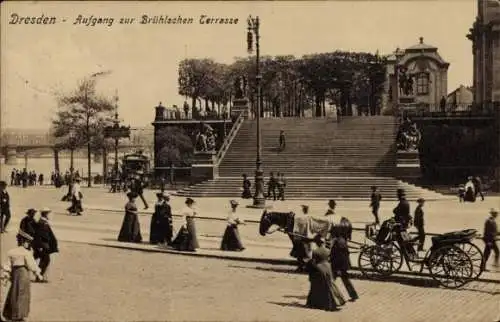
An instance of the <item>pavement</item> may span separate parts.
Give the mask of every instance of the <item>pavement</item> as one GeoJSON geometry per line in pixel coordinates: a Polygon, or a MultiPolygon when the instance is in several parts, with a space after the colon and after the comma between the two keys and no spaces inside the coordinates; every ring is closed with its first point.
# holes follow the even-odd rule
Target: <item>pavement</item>
{"type": "MultiPolygon", "coordinates": [[[[10,188],[13,212],[12,227],[17,227],[24,210],[29,207],[49,207],[54,211],[52,221],[53,227],[60,241],[79,243],[148,252],[171,253],[193,256],[255,262],[295,265],[294,259],[289,256],[291,244],[287,236],[279,232],[263,237],[258,234],[258,224],[262,211],[245,207],[252,200],[240,200],[239,216],[248,224],[239,228],[246,248],[243,252],[228,252],[218,250],[225,225],[225,219],[229,210],[228,200],[224,198],[197,198],[197,206],[199,213],[197,225],[201,247],[196,253],[181,252],[145,243],[139,244],[123,243],[116,240],[121,224],[125,199],[124,194],[112,194],[101,188],[83,189],[85,211],[83,216],[68,216],[66,209],[70,204],[59,200],[65,190],[46,187],[42,189],[35,187],[23,188],[10,188]]],[[[500,202],[500,198],[494,197],[473,204],[461,204],[452,200],[430,201],[425,205],[427,230],[430,235],[468,228],[474,228],[480,231],[489,209],[500,202]]],[[[337,208],[337,213],[347,217],[352,221],[355,229],[353,240],[362,243],[366,242],[364,235],[364,227],[372,218],[367,202],[353,201],[341,201],[337,208]]],[[[269,201],[268,206],[277,211],[300,211],[300,206],[305,203],[309,204],[311,214],[322,214],[325,210],[325,201],[308,201],[294,200],[282,202],[269,201]]],[[[150,209],[140,211],[140,219],[144,241],[149,240],[149,223],[155,198],[155,191],[146,190],[145,197],[150,203],[150,209]]],[[[174,214],[174,228],[181,226],[179,211],[183,206],[184,199],[173,196],[171,202],[174,214]]],[[[487,281],[500,281],[500,275],[492,267],[490,272],[484,272],[481,278],[487,281]]],[[[391,202],[382,202],[380,212],[383,220],[385,214],[391,213],[395,203],[391,202]]],[[[355,249],[351,253],[351,262],[356,270],[359,253],[355,249]]],[[[402,274],[416,274],[411,272],[403,265],[402,274]]],[[[483,248],[481,240],[475,240],[476,245],[483,248]]],[[[430,236],[425,246],[430,247],[430,236]]],[[[137,200],[138,206],[141,207],[141,201],[137,200]]]]}

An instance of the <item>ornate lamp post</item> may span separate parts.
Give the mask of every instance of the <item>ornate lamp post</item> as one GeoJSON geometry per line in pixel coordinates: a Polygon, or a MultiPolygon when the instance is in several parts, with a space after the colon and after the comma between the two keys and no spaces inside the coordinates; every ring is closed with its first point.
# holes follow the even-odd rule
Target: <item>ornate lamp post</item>
{"type": "Polygon", "coordinates": [[[130,138],[130,127],[122,126],[119,125],[120,122],[118,116],[118,104],[117,106],[118,99],[118,95],[115,98],[115,118],[113,122],[114,124],[113,126],[109,126],[105,128],[105,137],[114,139],[115,160],[114,161],[114,175],[111,192],[117,192],[117,188],[120,181],[118,164],[118,147],[120,138],[130,138]]]}
{"type": "Polygon", "coordinates": [[[253,48],[253,37],[255,34],[256,64],[256,75],[257,97],[256,101],[257,106],[256,110],[257,128],[257,153],[256,160],[255,183],[255,193],[253,201],[253,207],[258,208],[265,208],[266,200],[264,196],[264,181],[261,158],[261,131],[260,127],[261,109],[261,81],[262,77],[260,73],[260,49],[259,45],[260,37],[259,31],[260,25],[259,17],[255,17],[249,16],[247,20],[248,26],[247,38],[248,52],[252,54],[253,48]]]}
{"type": "Polygon", "coordinates": [[[71,131],[69,135],[70,143],[70,171],[71,177],[73,177],[74,169],[74,158],[75,140],[75,135],[73,131],[71,131]]]}

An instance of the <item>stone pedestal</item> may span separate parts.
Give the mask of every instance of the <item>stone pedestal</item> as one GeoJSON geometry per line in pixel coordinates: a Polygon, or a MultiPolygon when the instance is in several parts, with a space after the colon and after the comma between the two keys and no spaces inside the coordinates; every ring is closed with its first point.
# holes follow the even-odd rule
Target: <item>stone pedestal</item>
{"type": "Polygon", "coordinates": [[[199,151],[195,152],[191,172],[191,179],[192,183],[197,183],[208,180],[214,179],[218,177],[218,169],[215,164],[216,162],[216,151],[204,152],[199,151]]]}
{"type": "Polygon", "coordinates": [[[17,165],[17,152],[16,147],[12,146],[7,146],[6,149],[5,160],[5,164],[8,165],[17,165]]]}
{"type": "Polygon", "coordinates": [[[250,114],[249,102],[247,98],[243,98],[241,99],[234,99],[233,102],[233,106],[231,110],[231,117],[236,116],[242,113],[245,118],[248,118],[250,114]]]}
{"type": "Polygon", "coordinates": [[[419,151],[397,151],[397,158],[396,167],[397,177],[404,180],[413,180],[411,181],[418,180],[421,176],[421,172],[419,155],[419,151]]]}

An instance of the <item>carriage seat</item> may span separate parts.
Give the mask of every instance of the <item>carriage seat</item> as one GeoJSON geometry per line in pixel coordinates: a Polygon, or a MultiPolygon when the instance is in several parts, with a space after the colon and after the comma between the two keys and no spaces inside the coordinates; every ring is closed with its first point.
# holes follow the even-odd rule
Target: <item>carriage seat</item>
{"type": "Polygon", "coordinates": [[[431,238],[433,246],[435,245],[452,244],[469,242],[470,240],[474,238],[477,233],[477,230],[473,229],[465,229],[467,230],[457,231],[441,234],[437,236],[431,238]]]}

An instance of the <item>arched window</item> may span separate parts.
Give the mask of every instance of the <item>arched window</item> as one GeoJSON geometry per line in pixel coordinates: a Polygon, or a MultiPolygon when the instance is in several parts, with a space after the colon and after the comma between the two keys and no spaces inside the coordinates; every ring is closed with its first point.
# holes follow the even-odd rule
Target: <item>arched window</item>
{"type": "Polygon", "coordinates": [[[428,95],[429,93],[429,74],[427,73],[419,73],[417,76],[416,81],[417,91],[417,95],[428,95]]]}

